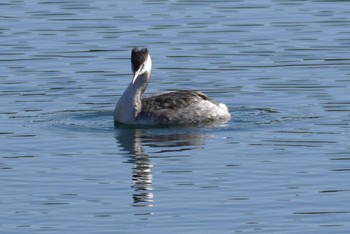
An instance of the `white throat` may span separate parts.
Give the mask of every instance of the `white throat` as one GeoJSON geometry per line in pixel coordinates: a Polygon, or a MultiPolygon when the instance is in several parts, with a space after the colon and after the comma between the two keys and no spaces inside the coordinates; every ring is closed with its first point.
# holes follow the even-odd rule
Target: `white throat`
{"type": "Polygon", "coordinates": [[[115,108],[114,113],[114,119],[115,121],[127,124],[132,124],[136,123],[136,119],[137,115],[141,112],[142,108],[141,97],[147,86],[151,75],[152,61],[149,55],[145,62],[143,68],[139,73],[137,77],[130,83],[128,87],[120,98],[115,108]]]}

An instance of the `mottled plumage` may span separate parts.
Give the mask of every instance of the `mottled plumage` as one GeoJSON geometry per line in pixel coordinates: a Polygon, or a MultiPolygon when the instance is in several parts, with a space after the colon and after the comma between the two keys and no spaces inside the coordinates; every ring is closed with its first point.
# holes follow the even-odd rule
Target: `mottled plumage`
{"type": "Polygon", "coordinates": [[[195,91],[178,91],[156,94],[146,97],[141,97],[147,86],[151,76],[152,61],[147,48],[139,50],[134,48],[131,53],[132,70],[134,74],[133,80],[121,97],[115,109],[114,116],[115,122],[130,124],[189,124],[215,122],[219,121],[222,122],[230,119],[230,114],[226,105],[221,103],[217,103],[211,100],[203,93],[195,91]]]}
{"type": "Polygon", "coordinates": [[[142,98],[143,111],[146,112],[151,112],[155,110],[160,110],[165,109],[177,111],[180,109],[185,108],[191,105],[199,102],[203,100],[208,100],[208,97],[204,94],[200,92],[194,91],[176,91],[174,92],[169,92],[157,95],[152,95],[148,97],[142,98]]]}

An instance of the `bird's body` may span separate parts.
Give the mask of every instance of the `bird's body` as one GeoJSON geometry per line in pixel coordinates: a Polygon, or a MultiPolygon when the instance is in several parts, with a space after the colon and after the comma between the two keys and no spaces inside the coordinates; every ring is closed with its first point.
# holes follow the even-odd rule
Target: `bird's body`
{"type": "Polygon", "coordinates": [[[148,125],[179,125],[205,123],[218,122],[224,122],[230,119],[230,114],[226,105],[221,103],[217,103],[211,100],[203,93],[195,91],[175,91],[156,94],[146,97],[141,97],[146,88],[150,79],[152,63],[147,49],[138,50],[133,48],[131,58],[134,76],[132,81],[119,100],[114,112],[114,118],[115,122],[127,124],[148,125]]]}

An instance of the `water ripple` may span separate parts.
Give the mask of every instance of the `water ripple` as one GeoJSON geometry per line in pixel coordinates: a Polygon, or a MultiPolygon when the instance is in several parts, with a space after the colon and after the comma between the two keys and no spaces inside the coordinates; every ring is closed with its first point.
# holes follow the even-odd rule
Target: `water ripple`
{"type": "Polygon", "coordinates": [[[0,2],[0,99],[1,109],[0,114],[1,232],[6,233],[36,233],[46,231],[53,233],[104,233],[122,229],[124,233],[150,232],[171,233],[239,232],[244,233],[348,233],[349,176],[350,166],[349,131],[350,126],[349,81],[350,12],[347,1],[317,0],[308,1],[276,0],[227,1],[163,0],[117,1],[107,0],[35,0],[31,1],[13,0],[0,2]],[[228,105],[234,118],[224,125],[168,128],[150,127],[146,128],[114,126],[112,109],[131,79],[130,60],[130,49],[135,46],[146,47],[151,51],[154,67],[148,93],[170,90],[193,89],[204,91],[212,98],[228,105]]]}

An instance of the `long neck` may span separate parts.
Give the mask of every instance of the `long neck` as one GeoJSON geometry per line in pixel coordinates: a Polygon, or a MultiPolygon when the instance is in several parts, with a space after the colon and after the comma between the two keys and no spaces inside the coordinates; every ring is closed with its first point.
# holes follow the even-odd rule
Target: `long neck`
{"type": "Polygon", "coordinates": [[[142,106],[141,97],[147,86],[148,85],[148,81],[150,77],[150,73],[146,73],[141,74],[136,80],[135,83],[131,83],[125,91],[119,100],[117,105],[115,109],[114,116],[116,121],[124,123],[133,123],[138,115],[142,110],[142,106]]]}

